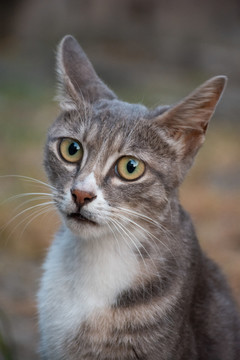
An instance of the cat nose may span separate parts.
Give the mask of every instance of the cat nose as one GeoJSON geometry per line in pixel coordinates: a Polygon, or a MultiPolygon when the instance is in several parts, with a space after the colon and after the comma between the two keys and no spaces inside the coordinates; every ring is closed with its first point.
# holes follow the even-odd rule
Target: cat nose
{"type": "Polygon", "coordinates": [[[96,198],[97,196],[94,194],[89,192],[83,191],[76,189],[71,189],[71,192],[72,198],[76,205],[81,207],[86,204],[90,202],[96,198]]]}

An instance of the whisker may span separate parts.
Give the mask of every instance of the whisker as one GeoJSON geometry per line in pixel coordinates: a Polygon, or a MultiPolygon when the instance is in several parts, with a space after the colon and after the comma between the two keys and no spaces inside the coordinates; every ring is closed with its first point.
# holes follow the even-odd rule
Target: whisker
{"type": "Polygon", "coordinates": [[[31,222],[35,220],[36,218],[40,216],[48,213],[49,212],[55,210],[51,207],[53,206],[48,205],[45,209],[40,210],[39,212],[35,212],[35,213],[30,215],[32,215],[32,219],[31,217],[30,219],[25,225],[22,230],[20,234],[20,238],[21,238],[24,232],[31,222]]]}
{"type": "Polygon", "coordinates": [[[174,240],[176,240],[171,231],[170,231],[165,227],[161,224],[155,220],[145,215],[129,209],[118,207],[119,210],[121,210],[126,213],[131,214],[134,216],[138,217],[145,221],[150,223],[150,224],[154,225],[162,231],[167,235],[173,239],[174,240]]]}
{"type": "MultiPolygon", "coordinates": [[[[119,230],[123,230],[122,226],[121,225],[118,221],[115,220],[117,219],[111,219],[111,221],[113,225],[117,231],[120,235],[124,242],[130,250],[132,253],[133,254],[134,254],[133,250],[129,244],[129,243],[123,235],[123,232],[119,230]]],[[[132,244],[133,244],[136,249],[137,247],[137,246],[131,238],[126,232],[124,232],[130,240],[132,244]]]]}
{"type": "Polygon", "coordinates": [[[128,241],[126,241],[125,237],[124,237],[122,232],[120,231],[121,229],[115,219],[111,219],[111,222],[115,228],[122,238],[125,243],[132,252],[132,249],[129,244],[128,241]]]}
{"type": "MultiPolygon", "coordinates": [[[[52,205],[45,205],[45,208],[43,209],[38,209],[34,211],[34,212],[30,214],[26,217],[25,217],[19,222],[14,226],[7,238],[6,241],[11,237],[16,230],[17,229],[26,221],[30,218],[33,218],[34,221],[34,216],[35,214],[37,218],[38,215],[40,215],[46,211],[46,210],[50,211],[55,209],[50,206],[52,205]]],[[[21,232],[20,239],[22,236],[22,235],[25,230],[27,226],[25,226],[21,232]]],[[[32,219],[30,219],[30,223],[32,219]]]]}
{"type": "Polygon", "coordinates": [[[37,179],[27,176],[20,175],[16,175],[12,174],[14,175],[0,175],[0,178],[18,178],[24,181],[32,182],[40,184],[52,189],[52,190],[56,190],[56,188],[54,186],[50,185],[45,182],[41,181],[42,180],[37,179]]]}
{"type": "Polygon", "coordinates": [[[12,196],[3,201],[0,205],[2,205],[13,200],[18,199],[24,197],[37,195],[42,196],[48,196],[52,197],[53,196],[52,193],[45,193],[39,192],[36,192],[32,193],[23,193],[15,195],[12,196]]]}
{"type": "Polygon", "coordinates": [[[21,203],[17,206],[14,208],[14,212],[15,212],[25,205],[31,202],[41,200],[46,200],[50,198],[46,196],[42,196],[40,197],[35,197],[31,199],[29,199],[21,203]]]}
{"type": "MultiPolygon", "coordinates": [[[[155,262],[152,256],[150,254],[145,247],[141,241],[140,243],[141,247],[144,249],[155,270],[155,272],[151,272],[152,275],[159,277],[159,273],[156,263],[157,258],[156,260],[155,258],[155,262]]],[[[137,228],[137,230],[135,227],[135,231],[137,231],[142,237],[142,232],[139,231],[141,230],[137,228]]],[[[137,239],[135,235],[131,233],[136,239],[137,239]]],[[[149,268],[148,268],[145,266],[147,269],[149,273],[149,268]]],[[[129,220],[126,218],[124,219],[122,220],[129,220]]],[[[144,263],[146,266],[145,260],[144,263]]],[[[134,225],[138,225],[136,224],[134,223],[134,225]]],[[[143,259],[142,255],[141,258],[143,259]]],[[[145,239],[144,239],[145,241],[147,240],[145,239]]],[[[121,218],[121,215],[120,216],[121,218]]],[[[155,241],[154,242],[155,244],[155,241]]]]}
{"type": "Polygon", "coordinates": [[[128,229],[123,227],[122,225],[118,220],[114,219],[114,220],[129,239],[134,246],[138,252],[143,262],[145,267],[146,267],[147,270],[147,267],[145,261],[140,251],[138,246],[137,245],[137,244],[131,236],[133,236],[138,243],[140,243],[139,241],[133,233],[131,233],[128,229]]]}
{"type": "Polygon", "coordinates": [[[115,235],[115,231],[111,228],[110,222],[114,227],[114,225],[111,220],[110,218],[109,221],[107,223],[108,226],[111,231],[112,232],[118,246],[119,254],[121,254],[121,251],[119,241],[116,234],[115,235]]]}
{"type": "MultiPolygon", "coordinates": [[[[132,252],[132,248],[131,248],[120,230],[124,230],[123,229],[120,223],[115,219],[111,219],[112,222],[116,229],[119,233],[121,236],[123,240],[132,252]]],[[[146,264],[144,258],[143,258],[141,253],[134,241],[130,236],[130,235],[125,232],[124,232],[130,240],[131,242],[138,251],[145,267],[148,272],[149,272],[149,269],[148,269],[146,264]]],[[[141,284],[143,291],[143,295],[146,290],[144,280],[144,275],[145,275],[143,271],[139,271],[139,275],[141,275],[142,284],[141,284]]],[[[129,233],[132,235],[134,234],[129,233]]],[[[134,255],[134,252],[133,253],[134,255]]]]}
{"type": "Polygon", "coordinates": [[[36,208],[46,205],[54,204],[54,201],[48,201],[50,202],[46,202],[38,204],[35,205],[30,207],[23,210],[19,213],[17,214],[11,219],[1,228],[0,229],[1,232],[5,230],[7,227],[8,226],[17,218],[28,211],[29,211],[36,208]]]}
{"type": "MultiPolygon", "coordinates": [[[[118,216],[122,217],[124,220],[129,222],[135,225],[136,226],[148,235],[154,242],[155,244],[157,243],[153,240],[157,240],[157,242],[160,242],[166,249],[167,250],[171,253],[172,256],[175,260],[177,264],[177,260],[171,249],[163,242],[157,237],[151,233],[151,232],[140,225],[136,222],[129,218],[128,218],[122,214],[118,214],[118,216]]],[[[167,232],[161,227],[158,228],[163,231],[166,236],[168,236],[167,232]]]]}
{"type": "Polygon", "coordinates": [[[26,200],[22,202],[14,208],[15,211],[26,204],[27,203],[34,201],[41,200],[45,200],[50,198],[48,197],[53,197],[49,194],[39,193],[31,193],[27,194],[23,194],[15,195],[3,201],[0,205],[2,206],[2,205],[14,200],[16,200],[29,196],[33,196],[33,198],[26,200]],[[34,195],[35,194],[39,196],[35,196],[34,196],[34,195]]]}
{"type": "MultiPolygon", "coordinates": [[[[136,228],[135,230],[139,232],[141,234],[140,230],[141,231],[145,233],[153,240],[155,245],[157,246],[156,240],[162,244],[172,255],[175,258],[170,248],[163,242],[157,237],[148,230],[130,218],[125,216],[117,210],[121,209],[121,210],[125,211],[127,209],[119,207],[118,208],[112,209],[113,214],[118,217],[119,217],[127,223],[129,223],[133,224],[136,228]]],[[[141,218],[144,220],[146,219],[151,221],[146,221],[152,224],[153,224],[163,232],[167,237],[170,236],[174,239],[173,235],[170,233],[163,226],[159,224],[154,220],[142,214],[132,210],[129,210],[129,213],[134,215],[136,217],[141,218]]],[[[102,214],[102,215],[108,218],[111,213],[112,212],[106,211],[100,213],[102,214]]],[[[154,261],[146,249],[145,247],[144,249],[150,258],[154,263],[154,261]]],[[[134,234],[130,234],[136,238],[134,234]]],[[[130,231],[126,228],[125,227],[125,232],[126,230],[130,231]]],[[[142,243],[141,245],[143,247],[144,247],[142,243]]],[[[139,242],[138,238],[137,241],[139,242]]]]}
{"type": "Polygon", "coordinates": [[[141,219],[146,219],[147,222],[147,220],[151,223],[158,226],[160,224],[155,220],[154,220],[151,218],[145,215],[130,209],[119,207],[116,208],[125,212],[134,215],[132,216],[137,216],[143,218],[141,219]]]}

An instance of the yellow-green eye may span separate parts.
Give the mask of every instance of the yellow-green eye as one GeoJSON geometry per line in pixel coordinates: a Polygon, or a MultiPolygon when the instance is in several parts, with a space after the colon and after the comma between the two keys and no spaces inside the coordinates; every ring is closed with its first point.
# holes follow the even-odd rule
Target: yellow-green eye
{"type": "Polygon", "coordinates": [[[126,156],[121,158],[117,162],[115,170],[118,175],[124,179],[129,181],[138,179],[141,175],[143,175],[145,168],[143,161],[142,161],[130,156],[126,156]]]}
{"type": "Polygon", "coordinates": [[[59,151],[63,159],[71,163],[75,163],[80,162],[83,156],[83,151],[82,146],[78,141],[68,138],[64,139],[62,139],[59,146],[59,151]]]}

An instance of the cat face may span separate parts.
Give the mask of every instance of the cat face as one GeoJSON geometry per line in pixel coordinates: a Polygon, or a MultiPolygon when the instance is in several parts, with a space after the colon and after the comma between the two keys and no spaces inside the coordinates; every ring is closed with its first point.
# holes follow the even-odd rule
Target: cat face
{"type": "Polygon", "coordinates": [[[61,83],[59,100],[63,111],[49,130],[45,153],[45,167],[50,181],[55,188],[54,199],[65,223],[73,232],[85,238],[97,236],[105,233],[126,231],[125,224],[131,227],[138,221],[138,229],[141,229],[141,221],[158,222],[164,221],[169,211],[170,198],[181,182],[203,140],[207,125],[223,89],[225,80],[222,76],[209,81],[180,103],[172,107],[160,107],[151,111],[142,105],[128,104],[117,99],[115,95],[97,76],[91,64],[74,38],[68,36],[60,43],[58,59],[59,78],[61,83]]]}
{"type": "Polygon", "coordinates": [[[142,105],[131,105],[115,100],[101,100],[93,104],[84,103],[85,111],[81,113],[74,110],[63,113],[55,122],[49,131],[48,140],[46,150],[45,164],[50,181],[56,189],[55,200],[58,208],[69,227],[75,232],[84,232],[86,237],[90,230],[96,232],[109,230],[108,226],[114,226],[114,221],[126,222],[131,214],[127,211],[135,211],[145,216],[156,217],[151,212],[152,207],[160,211],[167,205],[167,195],[176,180],[172,175],[171,166],[177,159],[175,152],[154,130],[148,118],[150,112],[142,105]]]}

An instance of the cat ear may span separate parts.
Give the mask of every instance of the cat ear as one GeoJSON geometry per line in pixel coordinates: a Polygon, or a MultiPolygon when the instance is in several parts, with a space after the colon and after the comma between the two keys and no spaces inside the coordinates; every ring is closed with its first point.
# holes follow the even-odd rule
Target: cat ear
{"type": "Polygon", "coordinates": [[[175,145],[179,155],[184,158],[184,157],[189,156],[193,157],[196,153],[204,141],[205,137],[205,133],[207,129],[209,121],[213,114],[217,104],[223,92],[227,78],[224,76],[216,76],[207,81],[179,103],[169,109],[154,119],[154,122],[164,131],[171,142],[175,145]]]}
{"type": "Polygon", "coordinates": [[[81,104],[82,100],[92,103],[101,98],[110,99],[116,98],[115,94],[100,80],[88,58],[74,37],[67,35],[62,40],[59,45],[57,55],[57,69],[59,84],[59,93],[57,97],[60,103],[60,106],[65,110],[76,109],[78,104],[81,104]]]}

